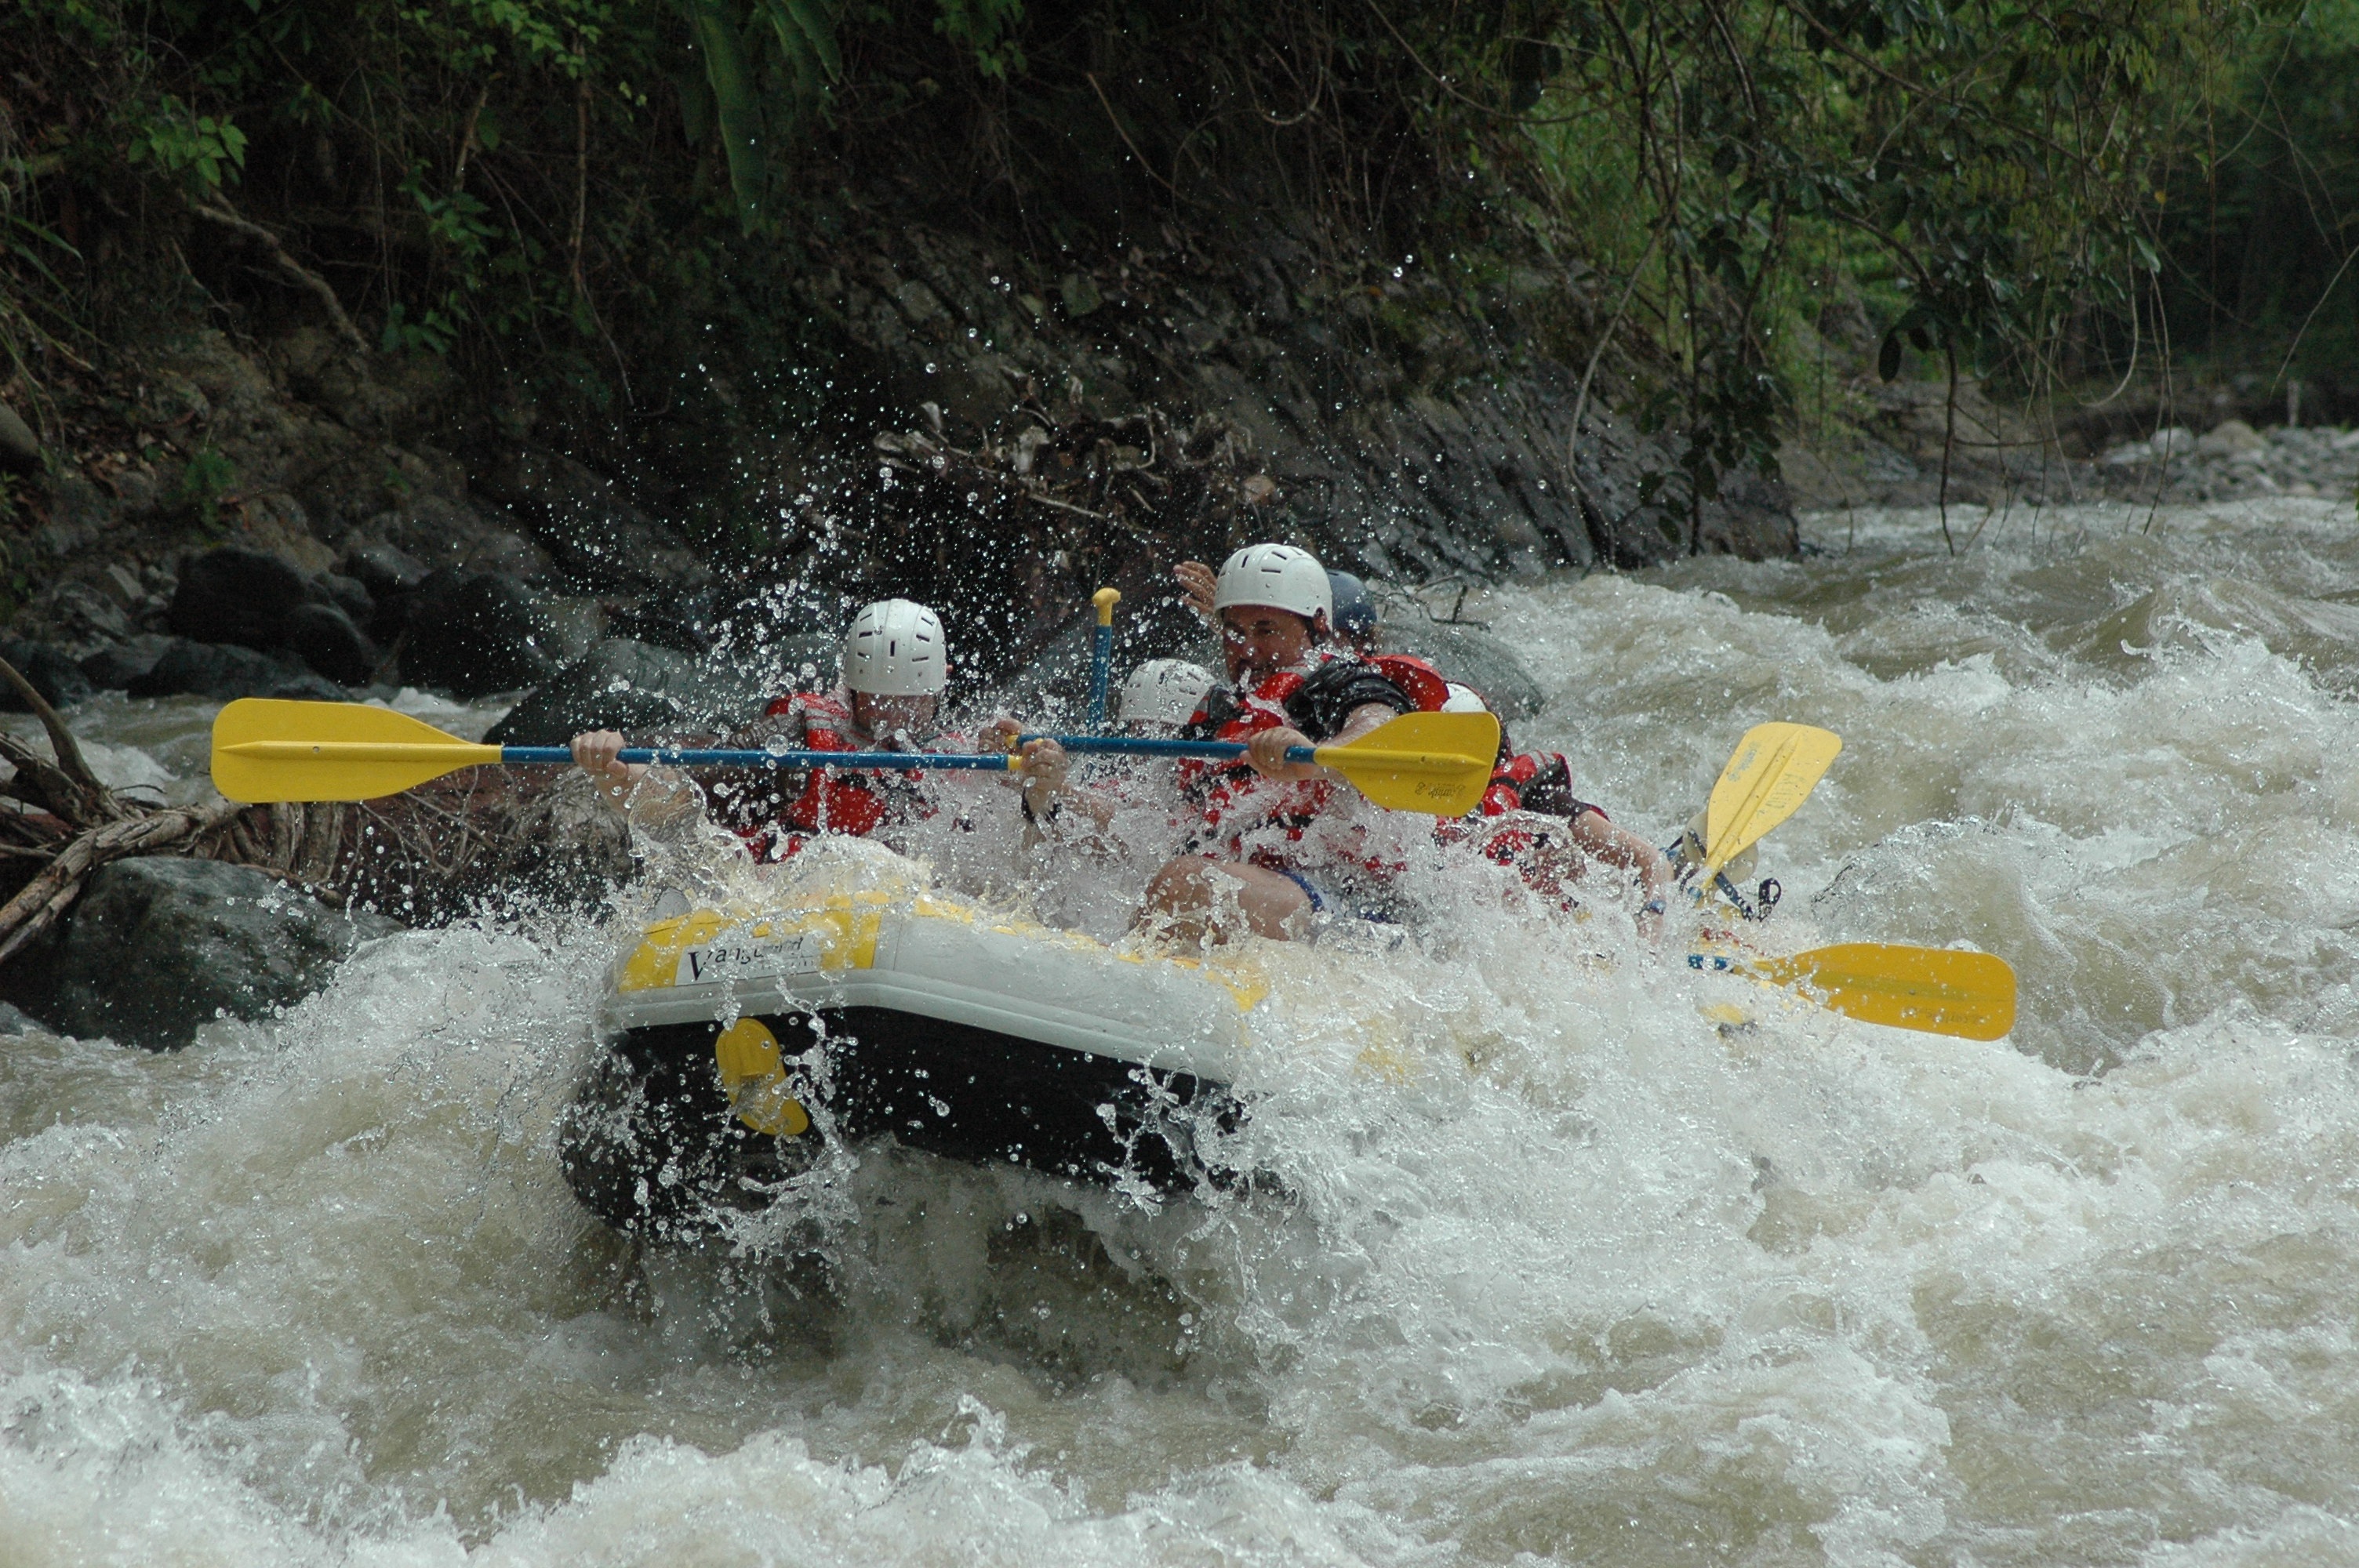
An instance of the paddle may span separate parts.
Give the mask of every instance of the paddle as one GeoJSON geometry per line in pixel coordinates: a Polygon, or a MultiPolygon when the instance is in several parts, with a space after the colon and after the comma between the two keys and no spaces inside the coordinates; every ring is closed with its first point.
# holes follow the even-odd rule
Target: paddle
{"type": "MultiPolygon", "coordinates": [[[[1287,761],[1314,762],[1341,773],[1372,802],[1385,808],[1457,817],[1475,808],[1489,784],[1498,748],[1499,723],[1491,713],[1411,712],[1398,716],[1350,743],[1288,748],[1287,761]]],[[[1027,734],[1016,744],[1050,738],[1071,752],[1232,760],[1245,753],[1245,746],[1232,742],[1095,736],[1039,736],[1027,734]]]]}
{"type": "Polygon", "coordinates": [[[1087,727],[1093,732],[1103,731],[1107,720],[1107,699],[1112,646],[1114,608],[1123,596],[1119,590],[1111,587],[1102,587],[1091,599],[1096,613],[1087,727]]]}
{"type": "Polygon", "coordinates": [[[1843,747],[1840,738],[1824,729],[1791,723],[1766,723],[1754,727],[1743,738],[1714,785],[1706,812],[1704,881],[1716,877],[1723,868],[1797,811],[1843,747]]]}
{"type": "MultiPolygon", "coordinates": [[[[467,742],[401,713],[364,705],[246,698],[224,706],[213,725],[212,768],[215,787],[227,798],[244,803],[362,800],[397,794],[462,768],[483,765],[567,765],[572,761],[568,747],[496,745],[467,742]]],[[[1472,809],[1487,785],[1497,742],[1497,720],[1488,714],[1417,714],[1402,715],[1347,745],[1289,748],[1288,761],[1316,762],[1340,773],[1381,807],[1455,816],[1472,809]]],[[[621,761],[698,767],[877,770],[948,769],[1009,771],[1020,761],[1013,754],[625,748],[621,761]]],[[[1241,743],[1055,736],[1068,749],[1143,755],[1185,755],[1227,760],[1245,754],[1241,743]]]]}
{"type": "Polygon", "coordinates": [[[1886,944],[1855,943],[1828,946],[1782,957],[1690,954],[1690,968],[1738,974],[1767,983],[1799,989],[1833,1011],[1868,1022],[1976,1040],[1997,1040],[2014,1028],[2017,988],[2013,969],[2002,959],[1985,953],[1886,944]]]}

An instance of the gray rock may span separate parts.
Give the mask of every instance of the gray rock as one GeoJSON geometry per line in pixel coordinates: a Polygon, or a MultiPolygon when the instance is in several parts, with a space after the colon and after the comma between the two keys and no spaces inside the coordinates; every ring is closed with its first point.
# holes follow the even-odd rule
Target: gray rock
{"type": "Polygon", "coordinates": [[[380,542],[357,546],[349,551],[342,563],[347,578],[362,586],[371,597],[375,608],[368,619],[354,618],[378,643],[389,644],[405,632],[415,592],[431,575],[430,569],[416,557],[392,545],[380,542]]]}
{"type": "Polygon", "coordinates": [[[485,740],[501,744],[559,744],[585,730],[611,728],[638,741],[662,742],[694,736],[724,735],[758,716],[769,697],[799,683],[788,680],[773,685],[739,669],[701,663],[688,654],[618,637],[603,641],[527,696],[490,730],[485,740]]]}
{"type": "Polygon", "coordinates": [[[2256,453],[2267,449],[2267,442],[2249,424],[2240,419],[2231,418],[2222,422],[2196,442],[2193,450],[2197,456],[2207,458],[2232,457],[2249,452],[2256,453]]]}
{"type": "Polygon", "coordinates": [[[68,641],[81,643],[118,641],[131,634],[132,624],[124,609],[111,595],[88,582],[73,581],[60,584],[44,596],[43,619],[68,641]]]}
{"type": "Polygon", "coordinates": [[[169,613],[168,628],[177,634],[199,643],[233,643],[265,650],[281,644],[288,612],[313,598],[308,577],[291,562],[272,554],[232,546],[190,557],[181,567],[169,613]]]}
{"type": "Polygon", "coordinates": [[[252,1021],[322,989],[333,969],[360,942],[402,929],[396,922],[369,913],[340,913],[254,869],[212,861],[151,857],[117,861],[93,873],[72,909],[56,949],[44,1011],[61,1028],[79,1036],[104,1035],[157,1051],[188,1044],[200,1025],[223,1014],[252,1021]]]}
{"type": "Polygon", "coordinates": [[[435,573],[419,586],[412,597],[401,659],[403,676],[416,685],[443,688],[462,698],[538,685],[558,670],[559,628],[539,597],[516,579],[490,573],[445,570],[435,573]]]}
{"type": "Polygon", "coordinates": [[[93,687],[103,690],[127,690],[133,683],[149,675],[175,640],[160,633],[142,633],[89,654],[81,662],[82,671],[93,687]]]}
{"type": "Polygon", "coordinates": [[[316,603],[297,606],[288,613],[283,631],[284,645],[319,674],[346,686],[367,685],[381,661],[380,652],[341,607],[316,603]]]}
{"type": "Polygon", "coordinates": [[[42,453],[37,436],[13,408],[0,403],[0,469],[21,474],[38,473],[42,469],[42,453]]]}
{"type": "MultiPolygon", "coordinates": [[[[85,699],[92,694],[92,686],[77,662],[56,647],[10,639],[0,639],[0,656],[13,665],[52,707],[61,707],[85,699]]],[[[14,712],[29,711],[29,707],[11,686],[0,681],[0,710],[14,712]]]]}
{"type": "Polygon", "coordinates": [[[686,590],[708,584],[712,575],[667,528],[629,503],[613,482],[561,455],[529,449],[515,451],[477,477],[480,490],[508,507],[543,546],[567,578],[585,589],[635,591],[686,590]]]}
{"type": "Polygon", "coordinates": [[[1538,712],[1546,698],[1541,687],[1506,643],[1473,627],[1406,616],[1382,625],[1379,642],[1386,652],[1414,654],[1432,664],[1447,678],[1474,687],[1504,719],[1521,719],[1538,712]]]}
{"type": "Polygon", "coordinates": [[[290,660],[234,645],[173,639],[147,671],[125,684],[132,696],[200,695],[227,699],[248,696],[341,702],[349,699],[343,688],[290,660]]]}
{"type": "Polygon", "coordinates": [[[332,605],[342,611],[356,625],[366,626],[372,619],[375,611],[375,597],[365,584],[350,575],[333,571],[324,571],[313,578],[311,583],[312,596],[315,601],[332,605]]]}
{"type": "Polygon", "coordinates": [[[342,563],[344,574],[360,584],[374,600],[411,592],[429,576],[429,568],[416,557],[387,543],[358,545],[347,553],[342,563]]]}

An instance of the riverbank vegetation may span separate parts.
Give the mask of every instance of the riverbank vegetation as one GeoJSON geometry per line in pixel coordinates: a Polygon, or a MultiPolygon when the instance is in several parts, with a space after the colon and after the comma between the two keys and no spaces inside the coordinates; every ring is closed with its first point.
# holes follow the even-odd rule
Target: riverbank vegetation
{"type": "Polygon", "coordinates": [[[2313,377],[2353,340],[2354,315],[2316,310],[2322,277],[2343,287],[2353,14],[2231,0],[1550,0],[1149,5],[1090,0],[13,0],[0,146],[0,351],[18,400],[31,403],[122,341],[196,320],[263,338],[306,320],[350,349],[430,362],[474,419],[703,496],[736,494],[709,538],[726,545],[752,509],[747,451],[777,428],[866,433],[908,417],[899,392],[854,374],[814,277],[879,225],[987,234],[1006,273],[993,281],[1030,319],[1079,319],[1097,306],[1099,265],[1181,254],[1245,272],[1272,232],[1299,251],[1373,344],[1434,344],[1436,319],[1497,351],[1425,354],[1423,376],[1495,375],[1523,354],[1576,368],[1583,421],[1609,401],[1665,438],[1666,472],[1700,506],[1732,472],[1767,466],[1796,413],[1865,359],[1883,375],[1973,376],[2026,396],[2119,373],[2160,338],[2227,355],[2294,338],[2313,377]]]}

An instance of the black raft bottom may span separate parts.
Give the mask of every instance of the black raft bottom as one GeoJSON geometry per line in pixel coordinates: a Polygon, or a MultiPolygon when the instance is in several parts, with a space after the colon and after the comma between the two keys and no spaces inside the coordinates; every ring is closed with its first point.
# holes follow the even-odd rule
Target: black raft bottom
{"type": "MultiPolygon", "coordinates": [[[[759,1015],[790,1060],[823,1039],[827,1092],[821,1096],[808,1069],[793,1069],[798,1097],[824,1105],[840,1136],[857,1141],[890,1134],[906,1146],[968,1162],[1015,1162],[1053,1174],[1102,1182],[1130,1175],[1166,1192],[1190,1189],[1201,1178],[1224,1184],[1233,1173],[1207,1167],[1196,1152],[1196,1128],[1234,1130],[1238,1110],[1227,1089],[1184,1073],[1163,1072],[982,1029],[882,1009],[853,1008],[810,1015],[759,1015]]],[[[629,1030],[594,1067],[560,1129],[560,1157],[569,1184],[592,1214],[628,1232],[692,1227],[714,1207],[761,1207],[769,1186],[808,1165],[818,1135],[782,1140],[747,1130],[730,1111],[714,1062],[718,1024],[704,1022],[629,1030]]]]}

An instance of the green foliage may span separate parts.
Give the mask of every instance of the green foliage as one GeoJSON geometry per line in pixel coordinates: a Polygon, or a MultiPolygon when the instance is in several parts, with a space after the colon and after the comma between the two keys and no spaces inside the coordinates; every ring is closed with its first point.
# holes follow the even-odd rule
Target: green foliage
{"type": "Polygon", "coordinates": [[[197,114],[175,96],[166,94],[145,113],[136,113],[125,128],[125,151],[132,165],[150,164],[200,198],[210,196],[244,167],[247,137],[228,117],[197,114]]]}
{"type": "Polygon", "coordinates": [[[2271,380],[2283,369],[2308,380],[2340,381],[2347,392],[2359,388],[2359,0],[2313,0],[2268,16],[2227,66],[2223,85],[2182,150],[2166,185],[2158,244],[2169,262],[2157,293],[2176,342],[2227,371],[2245,369],[2271,380]]]}
{"type": "MultiPolygon", "coordinates": [[[[1335,335],[1420,356],[1433,378],[1480,368],[1445,347],[1549,316],[1554,352],[1579,362],[1615,333],[1648,424],[1677,434],[1687,503],[1698,509],[1733,468],[1771,465],[1828,298],[1866,299],[1891,372],[1951,367],[2038,384],[2071,331],[2103,339],[2184,245],[2157,216],[2158,189],[2184,211],[2185,150],[2201,141],[2208,191],[2246,190],[2251,222],[2283,223],[2263,194],[2353,186],[2354,25],[2295,43],[2282,17],[2223,0],[1386,0],[1383,5],[1086,0],[1052,11],[1014,0],[16,0],[16,78],[42,85],[11,108],[42,174],[0,189],[19,224],[1,332],[38,312],[177,289],[193,267],[210,300],[249,298],[286,276],[221,223],[180,248],[190,203],[229,209],[283,242],[386,351],[469,356],[482,381],[590,410],[693,407],[718,424],[821,402],[808,382],[723,380],[679,341],[710,326],[740,364],[791,363],[827,326],[828,297],[798,292],[840,194],[865,189],[995,222],[1040,263],[1035,292],[1072,268],[1066,252],[1256,241],[1266,218],[1303,256],[1288,307],[1332,313],[1335,335]],[[2267,103],[2311,146],[2304,164],[2270,164],[2222,105],[2267,103]],[[1413,253],[1423,288],[1385,276],[1413,253]],[[2276,38],[2282,66],[2237,52],[2276,38]]],[[[2282,319],[2309,308],[2293,283],[2335,267],[2290,258],[2243,318],[2282,319]]],[[[2348,21],[2359,0],[2318,0],[2348,21]]]]}
{"type": "Polygon", "coordinates": [[[221,527],[220,503],[231,492],[237,477],[234,464],[215,448],[207,445],[191,455],[170,497],[174,504],[192,507],[198,514],[202,529],[209,534],[218,533],[221,527]]]}
{"type": "Polygon", "coordinates": [[[1631,308],[1678,367],[1647,408],[1651,423],[1683,427],[1692,500],[1707,499],[1733,465],[1769,463],[1789,409],[1815,287],[1835,276],[1861,290],[1886,319],[1878,367],[1887,380],[1902,372],[1912,349],[1948,373],[1996,374],[2024,387],[2053,380],[2067,329],[2090,312],[2122,312],[2159,264],[2151,232],[2155,184],[2203,104],[2207,83],[2252,25],[2252,11],[2227,0],[2093,0],[2067,11],[2007,0],[1941,7],[1912,0],[1650,0],[1624,5],[1572,0],[1556,34],[1566,70],[1536,103],[1533,130],[1574,233],[1605,240],[1606,274],[1635,279],[1631,308]]]}
{"type": "Polygon", "coordinates": [[[939,15],[935,22],[936,30],[953,43],[972,52],[977,70],[984,76],[1004,81],[1025,70],[1026,60],[1016,37],[1024,16],[1023,0],[939,0],[939,15]]]}

